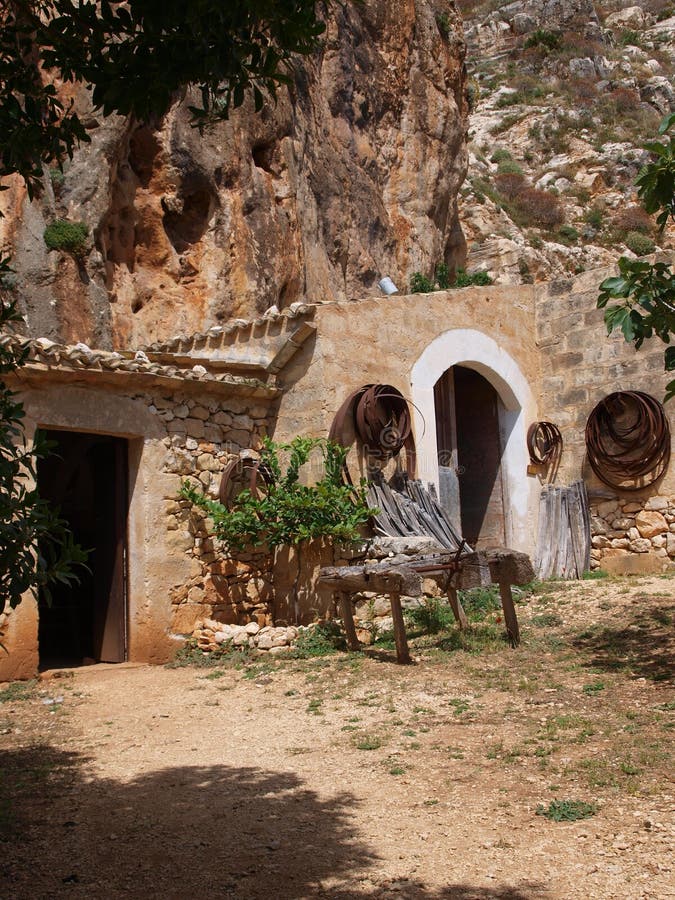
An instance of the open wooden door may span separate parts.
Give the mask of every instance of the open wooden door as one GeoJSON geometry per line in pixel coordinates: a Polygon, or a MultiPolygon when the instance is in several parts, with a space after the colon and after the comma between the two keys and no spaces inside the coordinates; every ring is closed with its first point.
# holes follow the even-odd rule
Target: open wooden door
{"type": "Polygon", "coordinates": [[[46,436],[57,444],[52,455],[38,464],[38,485],[41,496],[60,509],[61,516],[68,522],[76,541],[89,552],[88,570],[81,570],[79,584],[55,586],[52,591],[52,603],[48,604],[43,596],[39,600],[39,641],[41,666],[73,665],[87,661],[121,662],[126,658],[126,586],[127,464],[128,447],[125,439],[110,436],[61,431],[47,431],[46,436]]]}

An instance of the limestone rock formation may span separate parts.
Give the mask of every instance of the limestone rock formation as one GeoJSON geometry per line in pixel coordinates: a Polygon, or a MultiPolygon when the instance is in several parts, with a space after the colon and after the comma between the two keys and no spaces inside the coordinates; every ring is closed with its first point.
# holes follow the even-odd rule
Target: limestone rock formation
{"type": "Polygon", "coordinates": [[[473,107],[469,118],[470,160],[467,180],[461,191],[460,219],[468,244],[468,269],[486,269],[499,284],[549,280],[612,264],[620,256],[672,248],[673,230],[660,237],[639,204],[633,181],[649,157],[642,145],[655,136],[660,118],[675,107],[675,18],[670,5],[659,0],[598,0],[518,0],[498,5],[480,0],[461,0],[468,48],[469,92],[473,107]]]}
{"type": "Polygon", "coordinates": [[[463,264],[464,243],[457,216],[457,195],[466,171],[464,72],[465,46],[462,27],[454,6],[440,0],[404,0],[398,4],[368,0],[361,4],[332,4],[324,45],[316,55],[298,63],[293,86],[257,115],[247,106],[233,113],[229,121],[201,134],[191,126],[186,96],[159,122],[141,123],[97,116],[83,90],[76,100],[91,129],[92,144],[81,147],[62,173],[51,171],[42,198],[30,204],[18,183],[0,199],[8,216],[1,224],[3,245],[13,254],[30,333],[105,347],[135,346],[210,327],[233,316],[248,316],[297,301],[360,297],[378,291],[377,280],[386,274],[405,288],[413,271],[432,268],[436,263],[463,264]],[[42,235],[45,225],[56,217],[88,224],[90,241],[80,259],[45,248],[42,235]]]}

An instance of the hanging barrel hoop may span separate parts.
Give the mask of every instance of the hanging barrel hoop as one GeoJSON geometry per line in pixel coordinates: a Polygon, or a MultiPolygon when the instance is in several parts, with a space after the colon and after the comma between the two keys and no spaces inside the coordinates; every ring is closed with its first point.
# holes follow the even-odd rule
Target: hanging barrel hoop
{"type": "Polygon", "coordinates": [[[661,403],[650,395],[639,391],[619,391],[606,396],[592,411],[587,422],[585,434],[588,461],[593,471],[604,484],[621,491],[637,491],[653,485],[666,471],[671,455],[671,440],[669,424],[661,403]]]}
{"type": "MultiPolygon", "coordinates": [[[[338,410],[330,429],[329,439],[347,447],[352,441],[352,432],[368,456],[383,461],[398,457],[402,450],[406,450],[406,468],[409,479],[415,478],[415,444],[412,432],[412,423],[408,403],[399,390],[391,385],[383,384],[367,384],[351,394],[338,410]]],[[[346,478],[351,484],[351,479],[346,471],[346,478]]]]}
{"type": "Polygon", "coordinates": [[[254,498],[258,499],[265,492],[270,480],[269,474],[261,462],[259,454],[251,450],[243,450],[239,455],[229,462],[223,471],[220,482],[218,495],[220,503],[231,510],[234,499],[244,490],[249,490],[254,498]]]}
{"type": "Polygon", "coordinates": [[[539,421],[531,424],[527,433],[527,448],[532,465],[547,469],[549,480],[553,480],[557,471],[561,458],[563,446],[563,440],[559,428],[553,423],[546,421],[539,421]]]}

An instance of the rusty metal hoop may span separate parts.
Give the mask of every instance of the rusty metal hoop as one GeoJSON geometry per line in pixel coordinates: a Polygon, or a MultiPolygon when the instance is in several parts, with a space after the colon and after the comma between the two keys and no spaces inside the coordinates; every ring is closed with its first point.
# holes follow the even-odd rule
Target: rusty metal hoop
{"type": "Polygon", "coordinates": [[[655,483],[666,471],[671,456],[671,440],[669,423],[661,403],[650,395],[640,391],[619,391],[609,395],[597,404],[588,418],[585,434],[588,461],[596,476],[606,485],[620,491],[638,491],[655,483]]]}
{"type": "MultiPolygon", "coordinates": [[[[402,450],[406,449],[406,465],[409,478],[415,478],[415,444],[412,432],[412,422],[408,403],[400,391],[390,384],[367,384],[351,394],[342,405],[336,414],[329,433],[329,439],[346,446],[351,442],[346,435],[346,423],[351,422],[357,439],[369,456],[382,461],[399,455],[402,450]]],[[[351,482],[347,471],[344,476],[351,482]]]]}
{"type": "Polygon", "coordinates": [[[546,421],[538,421],[531,424],[527,433],[527,446],[531,464],[538,466],[547,467],[552,465],[557,467],[563,448],[563,440],[559,428],[553,423],[546,421]]]}
{"type": "Polygon", "coordinates": [[[261,465],[260,455],[251,450],[243,451],[236,457],[230,461],[222,472],[218,495],[220,503],[230,509],[235,498],[242,490],[248,489],[254,498],[258,499],[269,483],[271,478],[265,467],[261,465]]]}

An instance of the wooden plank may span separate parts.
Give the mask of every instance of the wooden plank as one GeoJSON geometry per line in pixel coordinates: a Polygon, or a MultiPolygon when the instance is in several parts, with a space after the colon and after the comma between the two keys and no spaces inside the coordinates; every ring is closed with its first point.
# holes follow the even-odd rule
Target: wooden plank
{"type": "Polygon", "coordinates": [[[361,646],[357,636],[353,615],[353,611],[351,597],[349,593],[342,591],[339,594],[339,605],[342,622],[346,637],[347,645],[350,651],[359,651],[361,646]]]}
{"type": "Polygon", "coordinates": [[[584,560],[585,550],[584,543],[583,520],[580,504],[580,498],[575,485],[571,485],[568,494],[568,506],[569,526],[573,558],[574,562],[574,577],[579,579],[582,575],[584,570],[584,560]]]}
{"type": "Polygon", "coordinates": [[[449,586],[447,590],[447,594],[449,602],[456,620],[459,626],[460,630],[465,630],[468,626],[468,619],[459,599],[457,591],[455,587],[449,586]]]}
{"type": "Polygon", "coordinates": [[[390,593],[390,602],[392,614],[393,626],[396,647],[397,661],[400,664],[411,664],[411,659],[405,630],[405,626],[399,593],[390,593]]]}
{"type": "Polygon", "coordinates": [[[518,646],[520,642],[520,633],[514,604],[511,591],[511,586],[505,582],[499,582],[499,588],[506,629],[509,640],[512,647],[518,646]]]}
{"type": "Polygon", "coordinates": [[[583,531],[583,563],[582,574],[590,569],[591,534],[590,519],[590,511],[588,501],[588,497],[584,481],[577,481],[575,484],[576,491],[579,498],[579,504],[581,515],[581,523],[583,531]]]}

